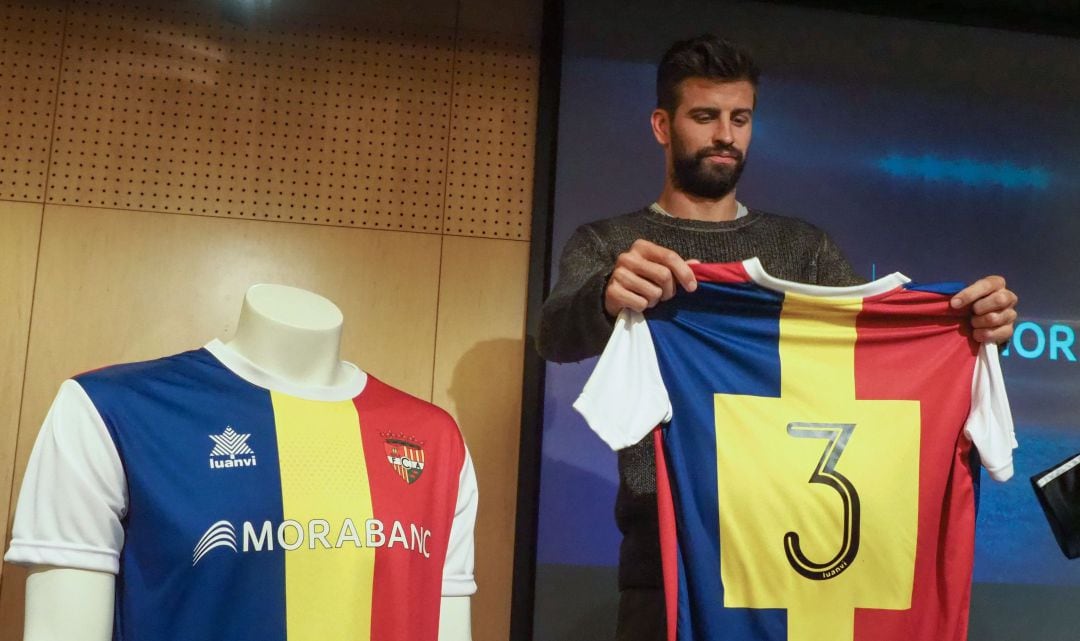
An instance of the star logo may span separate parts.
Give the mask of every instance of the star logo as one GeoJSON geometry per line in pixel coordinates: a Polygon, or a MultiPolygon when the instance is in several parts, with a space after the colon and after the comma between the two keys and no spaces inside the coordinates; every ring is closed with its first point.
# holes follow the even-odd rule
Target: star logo
{"type": "Polygon", "coordinates": [[[251,435],[238,433],[231,426],[227,426],[223,433],[219,435],[212,434],[208,436],[215,444],[210,454],[210,469],[220,469],[236,467],[247,467],[256,465],[255,453],[247,443],[251,435]]]}

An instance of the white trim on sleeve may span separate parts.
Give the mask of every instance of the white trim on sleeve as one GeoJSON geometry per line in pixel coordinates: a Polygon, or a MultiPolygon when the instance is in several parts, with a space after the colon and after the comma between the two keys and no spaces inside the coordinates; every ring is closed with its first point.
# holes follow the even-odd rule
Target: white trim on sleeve
{"type": "Polygon", "coordinates": [[[4,561],[22,565],[43,565],[117,573],[124,536],[121,520],[126,512],[128,501],[126,479],[118,453],[101,416],[81,386],[73,380],[67,380],[61,386],[41,428],[31,454],[21,488],[12,531],[12,541],[4,561]]]}
{"type": "Polygon", "coordinates": [[[980,348],[973,374],[971,392],[971,409],[963,431],[977,449],[982,463],[994,480],[1006,481],[1013,476],[1012,450],[1017,447],[1011,411],[1005,388],[996,345],[983,343],[980,348]]]}
{"type": "Polygon", "coordinates": [[[662,378],[650,330],[642,314],[624,309],[617,319],[611,336],[583,390],[573,406],[585,419],[592,430],[615,451],[636,444],[658,425],[672,420],[672,408],[668,392],[662,378]]]}
{"type": "Polygon", "coordinates": [[[1042,488],[1079,465],[1080,465],[1080,454],[1061,464],[1056,468],[1036,480],[1037,487],[1042,488]]]}
{"type": "Polygon", "coordinates": [[[477,591],[474,573],[474,536],[478,497],[478,489],[474,470],[469,452],[466,447],[464,459],[459,476],[459,483],[455,510],[444,567],[442,583],[442,596],[447,597],[469,596],[477,591]]]}

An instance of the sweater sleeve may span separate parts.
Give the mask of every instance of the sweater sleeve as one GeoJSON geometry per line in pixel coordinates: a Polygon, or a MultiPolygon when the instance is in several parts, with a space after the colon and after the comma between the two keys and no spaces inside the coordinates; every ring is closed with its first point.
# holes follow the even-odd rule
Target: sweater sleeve
{"type": "Polygon", "coordinates": [[[614,258],[596,233],[586,225],[578,228],[567,242],[560,260],[558,280],[542,308],[537,344],[539,353],[547,360],[558,362],[572,362],[599,355],[603,351],[612,330],[614,320],[608,317],[603,307],[603,296],[607,281],[614,266],[614,258]]]}
{"type": "Polygon", "coordinates": [[[831,286],[848,286],[857,285],[867,282],[864,278],[858,275],[838,247],[826,233],[821,232],[821,239],[813,262],[814,272],[812,279],[812,284],[831,286]]]}

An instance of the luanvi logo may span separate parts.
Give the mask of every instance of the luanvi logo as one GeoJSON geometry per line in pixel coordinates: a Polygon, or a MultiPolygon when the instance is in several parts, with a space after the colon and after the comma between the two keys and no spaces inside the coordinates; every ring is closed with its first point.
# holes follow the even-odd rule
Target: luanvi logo
{"type": "Polygon", "coordinates": [[[239,434],[229,425],[221,435],[208,435],[215,444],[210,454],[209,465],[211,469],[218,469],[240,467],[252,467],[256,465],[255,453],[247,443],[251,434],[239,434]]]}

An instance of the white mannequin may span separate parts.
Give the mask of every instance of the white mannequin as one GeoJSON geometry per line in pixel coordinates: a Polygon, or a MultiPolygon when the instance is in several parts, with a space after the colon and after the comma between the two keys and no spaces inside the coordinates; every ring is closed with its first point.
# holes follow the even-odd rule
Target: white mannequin
{"type": "MultiPolygon", "coordinates": [[[[253,286],[246,293],[235,334],[227,345],[248,360],[268,372],[301,386],[331,386],[342,381],[349,370],[341,361],[339,353],[343,316],[338,307],[326,298],[305,290],[281,285],[262,284],[253,286]]],[[[115,575],[96,571],[37,565],[27,577],[24,641],[108,641],[112,637],[115,575]]],[[[471,641],[471,616],[470,597],[442,597],[438,641],[471,641]]]]}

